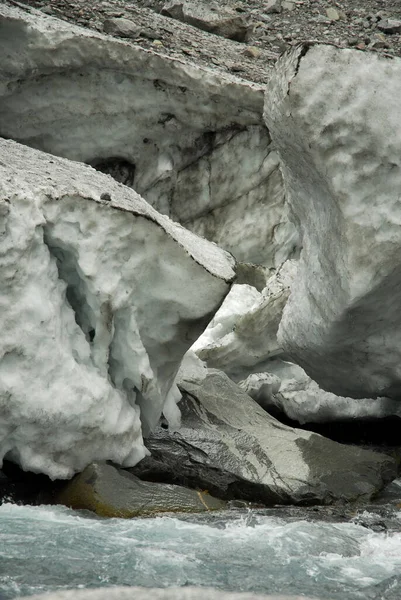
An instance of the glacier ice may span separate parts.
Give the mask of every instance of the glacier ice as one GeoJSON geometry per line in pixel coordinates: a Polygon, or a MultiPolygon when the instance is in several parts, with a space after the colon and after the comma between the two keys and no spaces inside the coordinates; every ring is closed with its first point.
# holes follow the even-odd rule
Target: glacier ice
{"type": "Polygon", "coordinates": [[[177,417],[176,401],[180,397],[174,381],[183,355],[204,328],[228,291],[234,275],[232,257],[213,244],[196,236],[158,213],[135,192],[87,166],[49,155],[11,141],[0,140],[0,326],[0,461],[5,455],[28,470],[45,473],[54,478],[67,478],[94,460],[109,459],[126,466],[133,465],[145,455],[141,433],[153,427],[163,410],[170,418],[177,417]]]}
{"type": "Polygon", "coordinates": [[[277,156],[263,120],[263,87],[231,76],[226,76],[142,49],[130,43],[55,19],[33,9],[29,12],[0,4],[0,135],[57,155],[91,164],[131,186],[159,211],[182,223],[187,228],[217,243],[245,262],[257,262],[277,267],[296,251],[298,241],[296,229],[290,219],[277,156]]]}
{"type": "Polygon", "coordinates": [[[401,389],[401,335],[400,288],[401,205],[399,195],[401,184],[401,59],[323,45],[293,48],[279,60],[267,88],[265,106],[266,123],[283,160],[283,175],[291,204],[300,228],[303,248],[297,273],[279,330],[279,341],[291,357],[324,389],[339,395],[360,398],[384,396],[399,398],[401,389]]]}
{"type": "Polygon", "coordinates": [[[339,421],[366,420],[381,419],[387,417],[396,417],[401,418],[401,407],[398,400],[384,397],[359,399],[348,397],[341,397],[320,388],[317,383],[310,378],[300,366],[280,359],[275,359],[267,366],[268,372],[252,374],[238,384],[243,389],[266,410],[276,416],[281,413],[292,420],[301,424],[312,423],[327,423],[339,421]]]}
{"type": "Polygon", "coordinates": [[[260,293],[252,286],[244,284],[235,284],[205,331],[191,348],[208,366],[222,370],[235,380],[245,377],[251,373],[264,370],[272,358],[283,355],[283,351],[277,340],[277,333],[281,319],[283,310],[288,298],[297,267],[297,260],[288,260],[268,278],[266,285],[260,293]]]}

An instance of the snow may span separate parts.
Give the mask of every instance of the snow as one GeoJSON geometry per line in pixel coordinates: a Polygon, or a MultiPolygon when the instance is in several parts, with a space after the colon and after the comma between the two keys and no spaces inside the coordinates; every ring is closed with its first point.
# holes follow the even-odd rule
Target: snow
{"type": "Polygon", "coordinates": [[[262,371],[272,358],[282,354],[282,350],[277,340],[277,333],[283,310],[288,298],[291,284],[295,276],[297,265],[297,261],[289,260],[278,270],[272,274],[262,292],[258,292],[254,287],[246,284],[234,285],[217,313],[203,334],[196,342],[192,349],[208,366],[222,370],[235,380],[247,377],[250,373],[262,371]]]}
{"type": "Polygon", "coordinates": [[[359,398],[383,396],[399,398],[401,387],[401,348],[400,285],[401,205],[399,201],[401,182],[401,117],[399,99],[401,95],[401,60],[353,50],[314,44],[309,50],[297,47],[279,59],[267,89],[265,107],[266,123],[283,161],[283,172],[290,203],[299,224],[303,247],[298,272],[279,330],[279,341],[287,353],[324,389],[339,395],[359,398]]]}
{"type": "Polygon", "coordinates": [[[26,469],[47,474],[53,478],[67,478],[94,460],[109,459],[127,466],[135,465],[146,453],[141,436],[154,426],[163,410],[177,422],[179,415],[176,404],[180,396],[173,382],[183,355],[202,330],[228,291],[234,275],[232,257],[214,245],[197,237],[160,215],[133,191],[89,167],[51,156],[10,141],[0,140],[0,209],[1,213],[0,262],[0,325],[2,332],[0,344],[0,460],[6,455],[26,469]]]}

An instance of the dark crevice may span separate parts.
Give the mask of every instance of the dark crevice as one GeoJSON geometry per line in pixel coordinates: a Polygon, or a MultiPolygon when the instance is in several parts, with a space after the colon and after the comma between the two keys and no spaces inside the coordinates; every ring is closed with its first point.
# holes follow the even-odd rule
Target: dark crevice
{"type": "Polygon", "coordinates": [[[134,163],[120,157],[110,157],[106,158],[98,158],[91,160],[88,164],[98,171],[109,175],[118,182],[133,188],[134,186],[136,167],[134,163]]]}
{"type": "Polygon", "coordinates": [[[95,322],[95,316],[86,299],[86,284],[81,276],[77,262],[72,250],[65,247],[58,246],[45,229],[43,238],[51,256],[55,258],[58,271],[59,279],[63,280],[67,285],[66,292],[66,298],[74,313],[76,322],[85,335],[88,343],[92,343],[96,335],[95,322]]]}

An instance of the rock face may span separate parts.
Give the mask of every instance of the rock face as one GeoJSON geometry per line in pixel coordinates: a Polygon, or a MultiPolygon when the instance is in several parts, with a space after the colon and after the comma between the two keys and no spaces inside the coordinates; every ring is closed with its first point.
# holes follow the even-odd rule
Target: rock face
{"type": "Polygon", "coordinates": [[[245,393],[221,372],[210,370],[207,376],[198,383],[181,381],[180,386],[185,393],[181,402],[182,422],[179,431],[172,433],[160,427],[146,442],[151,454],[137,465],[132,472],[141,477],[159,481],[168,480],[209,490],[212,494],[224,498],[241,498],[270,504],[287,504],[330,503],[337,500],[367,499],[395,476],[395,463],[392,458],[372,452],[338,444],[313,433],[290,428],[273,419],[245,393]]]}
{"type": "Polygon", "coordinates": [[[225,507],[225,502],[215,498],[204,492],[200,492],[173,485],[145,482],[125,471],[117,469],[113,466],[100,463],[91,464],[81,473],[75,476],[56,497],[56,502],[77,509],[88,509],[103,517],[111,517],[130,518],[142,516],[150,516],[165,512],[202,512],[221,509],[225,507]]]}
{"type": "Polygon", "coordinates": [[[238,380],[252,372],[259,371],[268,365],[271,359],[282,354],[282,349],[277,340],[277,333],[282,316],[283,310],[289,296],[291,284],[295,276],[297,265],[296,261],[287,261],[282,267],[269,278],[263,290],[259,293],[253,286],[245,285],[234,285],[221,307],[205,331],[192,348],[202,360],[206,362],[208,367],[220,369],[230,375],[233,379],[238,380]]]}
{"type": "Polygon", "coordinates": [[[120,464],[133,465],[145,455],[141,425],[145,433],[156,424],[162,411],[173,420],[177,415],[176,401],[181,397],[173,383],[183,355],[206,325],[228,291],[234,275],[232,257],[214,245],[192,234],[158,213],[134,192],[88,166],[57,158],[10,141],[0,140],[0,258],[1,302],[0,319],[0,460],[6,455],[26,469],[47,474],[52,478],[67,478],[94,460],[111,459],[120,464]]]}
{"type": "Polygon", "coordinates": [[[228,76],[224,77],[205,68],[200,68],[144,50],[125,41],[59,21],[34,10],[30,13],[1,4],[0,12],[0,135],[60,156],[88,163],[130,185],[159,211],[170,216],[191,230],[217,243],[234,254],[239,261],[264,263],[269,266],[279,266],[292,252],[297,243],[296,229],[289,220],[277,153],[273,151],[269,134],[263,121],[263,87],[228,76]]]}
{"type": "Polygon", "coordinates": [[[323,388],[341,396],[364,397],[388,396],[399,399],[401,388],[401,344],[400,287],[401,205],[398,200],[401,183],[401,122],[398,98],[401,94],[401,61],[372,54],[318,45],[310,47],[297,47],[280,59],[267,89],[265,108],[266,121],[284,163],[284,176],[292,207],[300,226],[303,249],[296,280],[280,326],[279,341],[290,355],[323,388]]]}

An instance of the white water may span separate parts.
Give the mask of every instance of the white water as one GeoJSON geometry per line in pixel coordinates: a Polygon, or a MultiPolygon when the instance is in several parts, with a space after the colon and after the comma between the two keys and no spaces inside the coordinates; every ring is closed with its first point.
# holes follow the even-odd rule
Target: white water
{"type": "Polygon", "coordinates": [[[61,507],[45,506],[34,507],[5,504],[0,507],[0,599],[6,599],[60,588],[130,585],[161,587],[192,585],[239,591],[296,593],[334,600],[374,600],[401,598],[401,533],[375,533],[361,525],[286,520],[253,513],[228,512],[198,517],[121,520],[117,519],[102,520],[61,507]]]}

